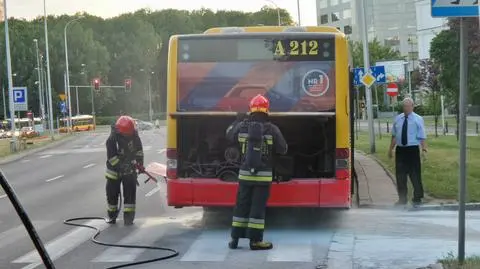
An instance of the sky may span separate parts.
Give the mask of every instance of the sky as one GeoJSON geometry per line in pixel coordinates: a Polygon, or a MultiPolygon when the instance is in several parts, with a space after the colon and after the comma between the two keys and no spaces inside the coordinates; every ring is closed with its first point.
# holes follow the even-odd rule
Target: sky
{"type": "MultiPolygon", "coordinates": [[[[45,0],[47,7],[47,14],[56,14],[54,15],[67,14],[72,15],[78,12],[86,12],[90,14],[106,18],[113,17],[123,13],[131,12],[143,8],[148,8],[152,10],[158,10],[170,8],[193,10],[191,9],[209,8],[213,10],[224,9],[230,10],[253,11],[259,10],[262,6],[266,5],[274,7],[274,3],[279,7],[288,10],[295,22],[298,22],[297,9],[297,1],[293,0],[172,0],[73,0],[45,0]]],[[[43,14],[43,0],[5,0],[7,3],[7,13],[8,17],[32,19],[43,14]]],[[[300,0],[300,18],[302,26],[309,25],[316,25],[316,0],[300,0]]]]}

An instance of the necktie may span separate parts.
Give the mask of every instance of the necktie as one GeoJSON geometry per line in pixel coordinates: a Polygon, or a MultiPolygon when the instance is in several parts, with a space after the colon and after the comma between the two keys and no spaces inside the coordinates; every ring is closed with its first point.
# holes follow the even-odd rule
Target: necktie
{"type": "Polygon", "coordinates": [[[405,115],[404,124],[403,122],[402,130],[401,141],[402,145],[406,146],[408,143],[408,133],[408,117],[409,116],[405,115]]]}

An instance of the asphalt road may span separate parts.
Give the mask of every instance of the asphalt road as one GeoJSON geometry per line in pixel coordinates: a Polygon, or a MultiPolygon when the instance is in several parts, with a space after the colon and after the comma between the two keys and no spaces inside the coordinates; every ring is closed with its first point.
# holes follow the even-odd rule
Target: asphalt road
{"type": "MultiPolygon", "coordinates": [[[[252,268],[299,269],[326,268],[346,269],[355,268],[415,268],[426,265],[450,251],[455,250],[456,212],[410,212],[398,210],[353,209],[348,211],[275,209],[268,211],[266,238],[274,242],[274,250],[255,252],[247,250],[247,242],[242,241],[240,250],[229,250],[227,246],[231,216],[230,210],[205,214],[201,208],[172,209],[166,206],[164,185],[144,184],[141,177],[141,186],[137,193],[137,217],[135,226],[125,228],[122,223],[110,227],[100,221],[92,221],[88,223],[103,229],[100,239],[115,243],[153,245],[177,249],[181,255],[171,260],[138,266],[131,268],[148,268],[197,269],[252,268]]],[[[58,269],[98,269],[123,263],[158,257],[167,253],[161,251],[115,248],[96,245],[88,240],[93,234],[92,230],[67,226],[62,223],[64,219],[83,216],[104,216],[106,207],[104,190],[105,180],[103,176],[105,158],[104,143],[108,133],[83,134],[74,141],[24,158],[16,162],[1,167],[5,172],[38,231],[58,269]]],[[[23,269],[45,268],[40,263],[40,259],[7,198],[0,198],[0,268],[23,269]]],[[[146,163],[154,161],[164,162],[165,129],[143,132],[141,136],[145,147],[146,163]]],[[[474,212],[468,216],[474,221],[468,231],[468,251],[480,251],[480,231],[472,230],[480,225],[480,215],[474,212]]]]}

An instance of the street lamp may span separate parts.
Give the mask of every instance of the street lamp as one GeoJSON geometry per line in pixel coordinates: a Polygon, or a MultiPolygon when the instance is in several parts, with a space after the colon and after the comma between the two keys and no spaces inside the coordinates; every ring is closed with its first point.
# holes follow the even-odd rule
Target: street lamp
{"type": "Polygon", "coordinates": [[[38,44],[38,40],[36,39],[34,39],[35,47],[36,50],[37,66],[38,83],[39,95],[39,106],[41,114],[42,121],[42,125],[44,125],[43,122],[45,119],[45,113],[43,101],[43,85],[42,81],[43,81],[41,72],[40,63],[39,51],[38,44]]]}
{"type": "MultiPolygon", "coordinates": [[[[76,99],[77,115],[81,114],[80,113],[79,106],[79,102],[78,87],[75,88],[76,94],[76,99]]],[[[81,64],[82,72],[81,70],[81,75],[86,75],[84,76],[88,75],[86,73],[86,69],[85,71],[86,66],[85,64],[81,64]]]]}
{"type": "Polygon", "coordinates": [[[67,96],[69,115],[69,120],[67,121],[67,125],[70,130],[71,124],[72,113],[71,110],[71,96],[70,92],[69,73],[68,50],[67,35],[67,27],[72,23],[83,18],[83,16],[80,16],[66,23],[65,27],[64,28],[64,40],[65,52],[66,72],[66,76],[67,96]]]}
{"type": "MultiPolygon", "coordinates": [[[[14,109],[13,88],[13,82],[11,66],[10,44],[9,39],[9,29],[8,25],[7,6],[7,0],[2,1],[4,5],[3,9],[4,14],[5,30],[6,55],[7,65],[8,85],[9,91],[9,106],[10,110],[11,126],[12,134],[16,133],[15,132],[15,113],[14,109]]],[[[11,152],[16,152],[16,139],[15,135],[12,135],[11,146],[11,152]]]]}
{"type": "Polygon", "coordinates": [[[48,99],[49,103],[49,127],[50,131],[51,139],[54,140],[54,135],[53,114],[53,103],[52,99],[51,82],[51,77],[49,61],[49,55],[48,34],[47,16],[46,7],[46,0],[43,1],[44,5],[44,23],[45,45],[46,56],[47,78],[48,99]]]}
{"type": "Polygon", "coordinates": [[[270,3],[271,3],[276,7],[278,20],[278,26],[281,26],[281,19],[279,6],[272,0],[265,0],[270,3]]]}

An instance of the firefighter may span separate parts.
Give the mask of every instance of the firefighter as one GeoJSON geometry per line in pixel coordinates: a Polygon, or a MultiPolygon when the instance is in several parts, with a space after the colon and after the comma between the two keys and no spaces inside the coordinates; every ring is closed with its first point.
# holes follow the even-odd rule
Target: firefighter
{"type": "Polygon", "coordinates": [[[268,99],[261,95],[258,95],[250,101],[249,108],[250,113],[246,119],[242,119],[238,118],[233,124],[229,126],[226,132],[227,139],[233,142],[238,142],[241,149],[241,153],[242,161],[239,172],[239,185],[236,204],[234,211],[232,223],[231,240],[229,243],[229,248],[236,249],[240,238],[248,238],[250,241],[250,250],[267,250],[273,248],[273,244],[263,240],[265,211],[270,191],[270,187],[273,177],[273,168],[272,161],[274,154],[286,154],[287,150],[287,145],[283,136],[278,127],[268,121],[269,105],[268,99]]]}
{"type": "Polygon", "coordinates": [[[111,133],[106,142],[107,153],[106,170],[106,192],[108,208],[108,218],[107,222],[115,225],[118,214],[118,200],[120,193],[120,185],[123,184],[124,206],[124,225],[132,225],[135,217],[136,188],[138,184],[137,177],[137,168],[139,173],[145,172],[143,165],[144,160],[142,143],[137,131],[134,120],[128,116],[120,116],[116,122],[112,127],[111,133]]]}

